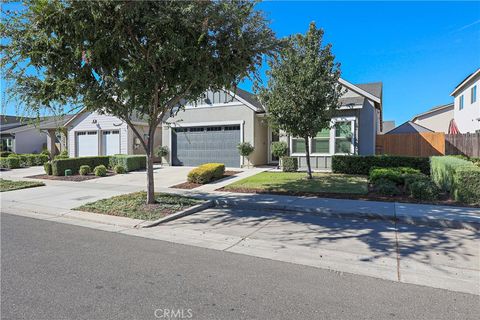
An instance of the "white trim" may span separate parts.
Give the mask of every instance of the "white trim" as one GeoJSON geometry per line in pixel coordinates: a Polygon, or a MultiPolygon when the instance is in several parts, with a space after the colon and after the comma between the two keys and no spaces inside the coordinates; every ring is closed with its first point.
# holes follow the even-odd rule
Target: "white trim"
{"type": "Polygon", "coordinates": [[[465,84],[475,77],[480,74],[480,68],[476,71],[470,76],[459,84],[450,95],[450,96],[454,96],[454,94],[460,90],[464,85],[465,84]]]}
{"type": "Polygon", "coordinates": [[[375,96],[347,81],[341,78],[339,78],[338,82],[342,85],[355,92],[371,100],[380,104],[381,104],[381,100],[380,98],[375,96]]]}
{"type": "Polygon", "coordinates": [[[83,108],[82,108],[79,112],[74,115],[66,122],[65,123],[63,126],[66,127],[75,119],[81,114],[85,112],[86,112],[86,107],[85,107],[83,108]]]}
{"type": "Polygon", "coordinates": [[[358,109],[362,109],[363,107],[363,105],[361,104],[355,104],[351,106],[342,106],[336,110],[343,110],[358,109]]]}
{"type": "Polygon", "coordinates": [[[237,102],[233,102],[229,103],[225,103],[209,104],[201,104],[196,106],[194,105],[187,105],[185,106],[185,110],[200,109],[210,108],[227,107],[238,107],[245,106],[245,104],[237,102]]]}

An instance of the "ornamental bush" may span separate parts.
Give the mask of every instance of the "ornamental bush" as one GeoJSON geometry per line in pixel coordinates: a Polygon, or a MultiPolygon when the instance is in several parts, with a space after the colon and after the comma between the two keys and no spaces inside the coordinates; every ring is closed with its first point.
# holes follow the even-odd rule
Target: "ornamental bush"
{"type": "Polygon", "coordinates": [[[401,190],[397,187],[397,184],[393,181],[386,179],[377,179],[373,185],[374,190],[379,194],[384,195],[396,195],[401,194],[401,190]]]}
{"type": "Polygon", "coordinates": [[[118,174],[125,174],[127,172],[125,168],[126,167],[121,166],[123,165],[115,165],[114,168],[114,172],[118,174]]]}
{"type": "Polygon", "coordinates": [[[394,182],[399,185],[403,185],[405,182],[405,175],[412,175],[421,174],[420,170],[407,167],[396,167],[392,168],[372,168],[369,175],[369,181],[374,184],[376,180],[381,179],[385,179],[390,180],[394,182]]]}
{"type": "Polygon", "coordinates": [[[195,168],[189,172],[187,178],[188,182],[201,184],[205,184],[214,180],[222,178],[224,174],[225,170],[225,165],[221,163],[208,163],[198,166],[200,167],[195,168]]]}
{"type": "Polygon", "coordinates": [[[295,157],[283,157],[282,160],[282,171],[285,172],[296,172],[298,169],[298,159],[295,157]]]}
{"type": "Polygon", "coordinates": [[[125,170],[127,172],[144,169],[146,168],[146,156],[144,155],[128,155],[118,154],[120,155],[116,155],[110,156],[109,165],[109,167],[113,169],[114,167],[118,165],[122,166],[125,170]]]}
{"type": "Polygon", "coordinates": [[[332,171],[335,173],[356,174],[361,175],[369,175],[370,170],[374,167],[388,168],[395,167],[407,167],[420,170],[423,174],[430,175],[430,162],[428,157],[389,156],[387,155],[371,156],[345,155],[334,155],[332,158],[332,171]]]}
{"type": "Polygon", "coordinates": [[[82,175],[89,175],[87,174],[91,173],[91,167],[88,165],[81,165],[79,169],[79,174],[82,175]]]}
{"type": "Polygon", "coordinates": [[[105,165],[99,165],[94,168],[94,174],[97,176],[103,177],[106,176],[107,172],[107,169],[105,165]]]}
{"type": "Polygon", "coordinates": [[[73,174],[77,174],[81,165],[87,165],[91,168],[101,165],[108,166],[110,157],[108,156],[92,156],[90,157],[84,157],[61,159],[56,159],[52,161],[52,174],[58,176],[64,175],[65,169],[71,169],[73,174]]]}
{"type": "Polygon", "coordinates": [[[48,162],[44,163],[44,169],[46,174],[48,175],[52,175],[52,166],[51,162],[48,162]]]}
{"type": "Polygon", "coordinates": [[[7,157],[11,154],[15,154],[13,152],[9,151],[0,151],[0,157],[7,157]]]}
{"type": "Polygon", "coordinates": [[[436,200],[439,194],[439,189],[434,182],[429,179],[422,179],[411,182],[408,187],[411,198],[412,197],[419,200],[425,200],[429,201],[436,200]]]}
{"type": "Polygon", "coordinates": [[[21,168],[20,167],[20,160],[18,157],[14,157],[10,156],[8,157],[0,157],[0,168],[11,169],[21,168]]]}
{"type": "Polygon", "coordinates": [[[273,156],[279,158],[279,159],[285,156],[287,156],[289,148],[288,147],[287,143],[283,141],[276,141],[271,143],[271,152],[273,156]]]}
{"type": "Polygon", "coordinates": [[[438,187],[444,191],[453,193],[453,185],[454,175],[456,170],[461,167],[474,167],[473,163],[467,160],[459,158],[455,156],[435,156],[431,158],[431,177],[438,187]]]}
{"type": "Polygon", "coordinates": [[[466,203],[476,205],[480,205],[480,168],[476,166],[470,167],[461,167],[455,170],[455,173],[453,179],[453,196],[456,201],[460,201],[466,203]]]}

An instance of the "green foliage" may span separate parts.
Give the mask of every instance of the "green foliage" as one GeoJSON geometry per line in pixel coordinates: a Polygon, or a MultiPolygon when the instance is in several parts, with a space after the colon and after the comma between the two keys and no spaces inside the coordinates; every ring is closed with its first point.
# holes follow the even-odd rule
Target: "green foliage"
{"type": "Polygon", "coordinates": [[[281,141],[276,141],[271,143],[271,149],[272,155],[278,158],[281,158],[288,155],[288,151],[289,151],[287,142],[281,141]]]}
{"type": "Polygon", "coordinates": [[[42,165],[49,160],[47,155],[41,154],[16,154],[12,153],[7,156],[10,157],[17,158],[19,161],[19,166],[22,167],[38,166],[42,165]]]}
{"type": "Polygon", "coordinates": [[[480,205],[480,168],[475,166],[469,167],[461,167],[456,169],[453,179],[453,196],[455,200],[475,205],[480,205]]]}
{"type": "Polygon", "coordinates": [[[68,151],[69,150],[63,150],[63,151],[59,153],[59,154],[54,157],[55,160],[60,159],[67,159],[69,158],[68,151]]]}
{"type": "Polygon", "coordinates": [[[380,194],[383,195],[396,195],[401,194],[401,192],[396,183],[393,181],[385,179],[377,179],[373,185],[375,191],[380,194]]]}
{"type": "Polygon", "coordinates": [[[380,168],[375,168],[375,167],[370,170],[369,179],[370,182],[373,183],[380,179],[384,179],[392,181],[399,185],[404,184],[405,182],[405,175],[413,175],[420,174],[420,170],[407,167],[380,168]]]}
{"type": "Polygon", "coordinates": [[[127,172],[144,169],[146,168],[146,156],[144,155],[125,155],[119,154],[121,155],[116,155],[110,156],[109,167],[111,168],[115,168],[115,166],[119,165],[123,167],[126,171],[127,172]]]}
{"type": "Polygon", "coordinates": [[[438,187],[436,186],[434,182],[429,179],[419,179],[408,184],[408,189],[410,193],[410,196],[416,199],[421,200],[432,201],[438,199],[439,191],[438,187]]]}
{"type": "Polygon", "coordinates": [[[452,193],[453,189],[453,185],[454,175],[456,170],[461,167],[474,167],[474,164],[470,161],[453,156],[436,156],[431,158],[431,175],[432,179],[441,190],[447,191],[452,193]]]}
{"type": "Polygon", "coordinates": [[[91,167],[88,165],[81,165],[79,169],[79,174],[82,175],[89,175],[87,174],[91,173],[91,167]]]}
{"type": "Polygon", "coordinates": [[[410,185],[415,182],[420,181],[431,181],[429,176],[426,175],[422,173],[405,173],[407,174],[403,174],[403,177],[405,189],[408,192],[410,192],[410,185]]]}
{"type": "Polygon", "coordinates": [[[169,152],[169,150],[167,146],[159,146],[156,150],[155,155],[156,153],[156,156],[161,158],[164,157],[168,156],[169,152]]]}
{"type": "Polygon", "coordinates": [[[243,142],[239,144],[238,143],[237,148],[238,150],[240,155],[243,156],[247,157],[254,151],[254,147],[248,142],[243,142]]]}
{"type": "Polygon", "coordinates": [[[41,154],[45,155],[49,157],[50,157],[50,151],[49,153],[48,149],[43,149],[41,152],[41,154]]]}
{"type": "Polygon", "coordinates": [[[15,190],[29,188],[33,187],[44,186],[45,184],[41,182],[25,181],[14,181],[10,180],[0,179],[0,192],[12,191],[15,190]]]}
{"type": "Polygon", "coordinates": [[[120,174],[125,174],[127,172],[124,166],[120,165],[116,164],[118,165],[113,166],[115,167],[113,168],[115,173],[120,174]]]}
{"type": "Polygon", "coordinates": [[[283,172],[296,172],[298,169],[298,159],[295,157],[283,157],[282,159],[281,157],[282,164],[282,168],[283,172]]]}
{"type": "Polygon", "coordinates": [[[106,176],[107,172],[107,169],[105,165],[99,165],[94,168],[94,174],[97,176],[103,177],[106,176]]]}
{"type": "Polygon", "coordinates": [[[217,179],[219,179],[223,177],[225,170],[225,165],[220,163],[207,163],[195,168],[189,172],[187,177],[188,181],[192,183],[205,184],[217,179]]]}
{"type": "Polygon", "coordinates": [[[52,175],[52,166],[51,162],[46,162],[44,165],[45,174],[50,175],[52,175]]]}
{"type": "Polygon", "coordinates": [[[91,168],[100,165],[108,166],[109,162],[109,156],[94,156],[90,157],[83,157],[63,159],[57,159],[52,161],[52,174],[58,176],[63,175],[66,169],[71,169],[73,174],[77,174],[81,165],[87,165],[91,167],[91,168]]]}
{"type": "Polygon", "coordinates": [[[357,174],[368,175],[371,169],[375,167],[389,168],[390,167],[408,167],[420,170],[423,173],[429,175],[430,173],[430,162],[428,157],[417,157],[395,156],[389,156],[385,155],[379,156],[365,156],[343,155],[334,155],[332,158],[332,171],[336,173],[357,174]]]}
{"type": "Polygon", "coordinates": [[[0,157],[7,157],[12,154],[14,154],[13,152],[9,151],[1,151],[0,153],[0,157]]]}
{"type": "Polygon", "coordinates": [[[20,161],[19,157],[14,156],[11,156],[7,157],[0,157],[0,168],[13,169],[20,168],[20,161]]]}

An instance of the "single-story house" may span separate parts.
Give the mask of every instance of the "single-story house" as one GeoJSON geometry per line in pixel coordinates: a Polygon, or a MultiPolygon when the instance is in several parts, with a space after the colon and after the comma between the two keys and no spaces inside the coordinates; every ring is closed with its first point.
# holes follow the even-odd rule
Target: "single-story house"
{"type": "Polygon", "coordinates": [[[411,121],[407,121],[395,128],[385,133],[385,135],[396,134],[421,133],[429,133],[434,132],[434,131],[415,123],[411,121]]]}
{"type": "Polygon", "coordinates": [[[449,133],[449,128],[450,124],[454,117],[454,104],[452,103],[436,106],[432,108],[425,112],[419,114],[413,117],[411,121],[416,124],[420,125],[431,130],[435,132],[440,132],[449,133]]]}
{"type": "MultiPolygon", "coordinates": [[[[168,147],[169,153],[164,162],[174,166],[195,166],[208,162],[218,162],[225,163],[227,167],[239,167],[248,163],[255,166],[275,163],[279,160],[272,157],[270,149],[271,142],[281,140],[287,142],[292,156],[298,157],[300,166],[305,166],[304,144],[303,139],[288,136],[283,133],[272,130],[267,124],[265,109],[253,94],[238,88],[235,92],[224,90],[216,92],[208,91],[193,104],[188,105],[174,116],[167,119],[158,127],[155,136],[155,147],[162,145],[168,147]],[[241,158],[236,147],[240,142],[249,142],[254,146],[255,150],[248,160],[241,158]]],[[[370,155],[375,154],[375,139],[382,126],[382,83],[375,83],[354,85],[342,79],[339,83],[347,90],[340,100],[341,106],[337,116],[332,119],[332,128],[321,132],[310,141],[312,153],[312,166],[317,169],[330,168],[332,154],[351,154],[370,155]]],[[[64,123],[70,157],[119,154],[144,154],[141,142],[125,122],[114,116],[83,110],[64,123]]],[[[148,124],[139,117],[131,121],[146,141],[148,135],[148,124]]]]}

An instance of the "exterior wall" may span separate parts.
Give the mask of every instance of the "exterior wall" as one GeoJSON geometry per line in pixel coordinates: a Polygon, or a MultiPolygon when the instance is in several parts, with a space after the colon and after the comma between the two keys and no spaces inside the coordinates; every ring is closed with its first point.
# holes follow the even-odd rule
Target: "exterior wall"
{"type": "Polygon", "coordinates": [[[40,132],[38,129],[34,128],[32,129],[23,131],[15,133],[14,145],[13,149],[15,153],[40,153],[45,146],[46,148],[47,140],[47,136],[44,132],[40,132]]]}
{"type": "Polygon", "coordinates": [[[435,132],[441,132],[448,133],[449,126],[450,122],[454,117],[454,111],[452,107],[434,111],[424,115],[418,116],[413,122],[417,124],[427,128],[435,132]]]}
{"type": "MultiPolygon", "coordinates": [[[[141,144],[136,144],[135,142],[137,137],[131,128],[129,126],[128,131],[128,154],[145,154],[145,150],[141,144]]],[[[159,125],[155,131],[154,144],[154,150],[159,147],[162,143],[162,129],[159,125]]],[[[143,136],[148,134],[148,126],[136,125],[135,127],[139,133],[143,136]]]]}
{"type": "MultiPolygon", "coordinates": [[[[235,101],[229,104],[209,105],[200,105],[196,107],[192,106],[187,106],[184,111],[180,111],[175,117],[168,118],[166,122],[175,125],[187,127],[193,124],[201,124],[202,126],[215,125],[219,123],[224,124],[230,123],[235,124],[241,123],[241,129],[243,142],[249,142],[254,146],[255,150],[250,157],[252,165],[261,165],[266,163],[267,154],[266,150],[267,146],[267,127],[260,124],[256,118],[256,113],[249,107],[241,103],[235,101]]],[[[170,126],[164,123],[162,135],[162,144],[168,147],[171,153],[171,130],[170,126]]],[[[170,156],[168,162],[170,165],[170,156]]]]}
{"type": "MultiPolygon", "coordinates": [[[[68,125],[68,151],[70,157],[76,157],[76,132],[81,131],[98,131],[98,139],[101,139],[100,131],[105,130],[120,130],[120,154],[128,154],[128,126],[126,123],[114,116],[106,115],[102,115],[95,112],[86,112],[81,114],[68,125]]],[[[101,154],[101,144],[99,140],[99,154],[101,154]]]]}
{"type": "Polygon", "coordinates": [[[455,121],[460,133],[473,133],[480,130],[480,76],[477,76],[464,85],[462,91],[460,91],[454,95],[454,117],[455,121]],[[471,101],[471,88],[476,85],[477,87],[477,93],[476,102],[472,104],[471,101]],[[464,95],[464,105],[462,110],[460,110],[460,96],[464,95]]]}
{"type": "Polygon", "coordinates": [[[373,102],[367,99],[366,98],[362,109],[360,109],[357,128],[358,128],[358,155],[375,155],[375,144],[377,131],[379,130],[378,117],[377,109],[374,106],[373,102]]]}

